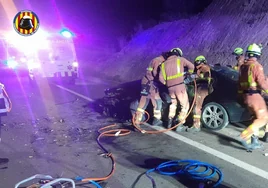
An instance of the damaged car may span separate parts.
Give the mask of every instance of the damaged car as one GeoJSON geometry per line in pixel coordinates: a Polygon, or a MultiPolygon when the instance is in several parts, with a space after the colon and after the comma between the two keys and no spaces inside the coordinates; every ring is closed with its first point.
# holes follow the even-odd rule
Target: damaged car
{"type": "MultiPolygon", "coordinates": [[[[217,64],[215,65],[211,65],[211,72],[214,91],[205,98],[202,109],[201,120],[203,127],[212,130],[219,130],[224,128],[228,125],[238,123],[247,122],[251,120],[252,116],[245,106],[238,103],[237,100],[237,92],[238,72],[229,67],[217,64]]],[[[110,88],[105,90],[105,97],[96,101],[99,111],[105,115],[114,117],[124,121],[131,121],[132,116],[137,108],[140,97],[141,83],[139,79],[135,81],[129,82],[116,86],[118,87],[110,88]]],[[[169,106],[171,102],[167,90],[160,93],[163,103],[162,113],[163,115],[163,121],[167,121],[167,117],[169,106]]],[[[191,105],[194,95],[194,88],[193,84],[186,85],[191,105]]],[[[146,110],[150,113],[154,110],[150,103],[146,110]]],[[[191,121],[191,115],[188,116],[187,122],[191,121]]]]}

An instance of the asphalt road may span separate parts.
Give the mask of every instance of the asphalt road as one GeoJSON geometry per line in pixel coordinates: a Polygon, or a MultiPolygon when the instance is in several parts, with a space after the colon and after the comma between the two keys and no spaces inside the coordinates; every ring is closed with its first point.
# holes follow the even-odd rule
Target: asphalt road
{"type": "MultiPolygon", "coordinates": [[[[111,168],[110,160],[100,156],[101,150],[95,140],[98,134],[95,132],[101,127],[112,124],[115,120],[102,116],[89,107],[88,100],[93,100],[103,96],[103,90],[112,84],[96,79],[90,79],[90,81],[81,81],[74,85],[60,84],[62,89],[45,81],[40,81],[38,87],[32,87],[25,79],[1,78],[1,82],[5,84],[13,104],[13,108],[7,117],[2,117],[2,128],[0,148],[0,188],[13,188],[16,183],[35,174],[44,174],[59,177],[72,178],[76,176],[91,177],[99,177],[106,176],[111,168]],[[80,96],[70,93],[70,89],[80,95],[80,96]]],[[[110,179],[100,184],[106,188],[152,188],[151,182],[144,174],[147,170],[155,167],[160,163],[171,160],[191,159],[198,160],[212,164],[220,168],[224,174],[224,179],[221,187],[266,188],[268,183],[268,158],[264,156],[266,149],[256,151],[248,154],[234,139],[243,128],[231,125],[222,131],[212,132],[204,130],[198,134],[168,132],[167,134],[159,134],[151,135],[134,132],[127,136],[102,139],[102,144],[114,154],[116,161],[116,172],[110,179]]],[[[155,179],[157,187],[162,188],[195,187],[193,181],[177,176],[172,177],[151,173],[155,179]]],[[[89,185],[83,187],[95,187],[89,185]]]]}

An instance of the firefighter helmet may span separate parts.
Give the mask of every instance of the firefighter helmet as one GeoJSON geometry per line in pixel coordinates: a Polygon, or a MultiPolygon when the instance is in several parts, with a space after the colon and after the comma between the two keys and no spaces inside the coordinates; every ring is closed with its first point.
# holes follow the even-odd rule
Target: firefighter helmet
{"type": "Polygon", "coordinates": [[[237,48],[235,48],[233,52],[234,55],[239,55],[239,56],[243,54],[243,49],[239,47],[237,48]]]}
{"type": "Polygon", "coordinates": [[[24,16],[20,21],[20,25],[19,23],[20,28],[28,30],[32,29],[34,27],[32,21],[31,17],[29,16],[24,16]]]}
{"type": "Polygon", "coordinates": [[[207,64],[207,62],[206,58],[202,55],[196,57],[194,62],[195,66],[200,65],[202,63],[207,64]]]}
{"type": "Polygon", "coordinates": [[[261,46],[256,44],[257,43],[252,43],[254,44],[249,45],[246,52],[249,58],[250,57],[260,57],[262,54],[261,49],[262,51],[262,47],[261,46]]]}
{"type": "Polygon", "coordinates": [[[181,49],[179,48],[173,48],[173,50],[172,48],[170,52],[174,53],[178,56],[182,57],[183,55],[183,53],[181,49]]]}

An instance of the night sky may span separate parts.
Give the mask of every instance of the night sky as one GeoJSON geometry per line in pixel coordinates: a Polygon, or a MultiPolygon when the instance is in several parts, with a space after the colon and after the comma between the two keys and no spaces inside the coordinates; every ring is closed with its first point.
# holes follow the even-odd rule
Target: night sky
{"type": "Polygon", "coordinates": [[[161,15],[170,13],[180,15],[178,18],[182,15],[189,15],[203,10],[212,0],[164,0],[48,0],[44,1],[38,0],[13,0],[15,3],[18,10],[30,9],[36,13],[40,20],[40,27],[57,29],[65,26],[71,29],[79,35],[90,40],[93,42],[106,42],[115,41],[120,35],[129,36],[133,35],[138,23],[148,21],[146,20],[151,20],[150,24],[145,25],[144,29],[154,26],[160,22],[165,21],[161,15]]]}

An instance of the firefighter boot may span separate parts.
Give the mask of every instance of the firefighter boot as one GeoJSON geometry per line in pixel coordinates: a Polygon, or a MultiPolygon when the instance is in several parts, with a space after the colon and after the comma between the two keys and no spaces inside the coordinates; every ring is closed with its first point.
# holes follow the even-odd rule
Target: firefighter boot
{"type": "Polygon", "coordinates": [[[176,132],[186,132],[187,128],[188,127],[184,125],[180,125],[176,128],[176,132]]]}
{"type": "Polygon", "coordinates": [[[161,120],[154,117],[152,124],[154,126],[159,126],[163,124],[163,122],[161,120]]]}
{"type": "Polygon", "coordinates": [[[196,132],[200,132],[201,130],[201,128],[199,127],[193,126],[189,128],[188,127],[187,132],[195,133],[196,132]]]}
{"type": "Polygon", "coordinates": [[[260,139],[262,141],[268,143],[268,132],[265,132],[264,136],[260,139]]]}
{"type": "Polygon", "coordinates": [[[259,143],[258,138],[258,137],[253,135],[251,138],[251,148],[254,149],[259,149],[263,147],[262,144],[259,143]]]}
{"type": "Polygon", "coordinates": [[[194,119],[194,123],[193,126],[187,129],[187,132],[195,133],[196,132],[200,132],[201,130],[200,126],[201,128],[201,123],[199,119],[194,119]]]}
{"type": "Polygon", "coordinates": [[[243,147],[244,145],[244,147],[247,151],[251,151],[254,149],[251,148],[251,144],[247,143],[247,140],[243,139],[240,137],[239,136],[239,140],[242,145],[243,147]]]}
{"type": "Polygon", "coordinates": [[[169,118],[171,119],[168,119],[167,126],[168,129],[172,127],[173,119],[169,118]]]}

